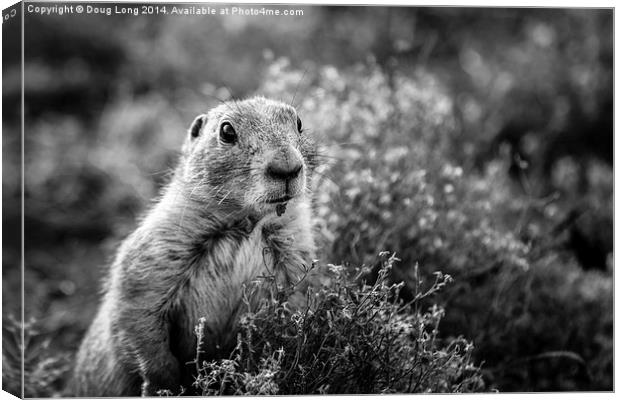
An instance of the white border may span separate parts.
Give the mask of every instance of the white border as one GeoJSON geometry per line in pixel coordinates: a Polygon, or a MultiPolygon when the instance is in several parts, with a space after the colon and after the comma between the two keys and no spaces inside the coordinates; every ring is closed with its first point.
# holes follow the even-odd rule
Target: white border
{"type": "MultiPolygon", "coordinates": [[[[480,0],[475,2],[464,0],[454,0],[444,1],[434,0],[416,1],[398,0],[363,2],[352,0],[322,0],[306,1],[302,0],[272,1],[248,0],[242,1],[234,0],[232,1],[202,1],[202,3],[237,3],[322,5],[372,5],[385,6],[390,5],[413,6],[444,6],[477,7],[547,7],[570,8],[614,8],[614,153],[614,166],[619,145],[615,138],[617,127],[619,106],[615,95],[619,87],[616,79],[616,69],[615,56],[618,50],[618,34],[615,28],[616,17],[615,2],[607,0],[593,0],[588,2],[573,0],[523,0],[518,3],[506,1],[480,0]]],[[[562,400],[585,399],[612,399],[616,397],[614,393],[568,392],[563,393],[541,394],[508,393],[492,394],[432,395],[433,398],[442,399],[460,396],[467,398],[500,399],[504,400],[531,399],[541,398],[562,400]]],[[[617,389],[618,377],[618,369],[615,364],[619,361],[620,351],[615,340],[615,323],[618,319],[618,297],[615,292],[618,274],[614,274],[614,388],[617,389]]],[[[619,214],[615,191],[620,182],[619,174],[614,174],[614,250],[619,248],[620,240],[615,222],[619,214]]],[[[301,399],[321,399],[321,396],[278,396],[278,399],[288,400],[301,399]]],[[[10,0],[0,0],[0,7],[4,10],[18,2],[10,0]]],[[[187,3],[187,1],[179,0],[170,0],[166,1],[143,1],[143,3],[187,3]]],[[[411,399],[413,395],[389,395],[388,399],[411,399]]],[[[9,399],[15,399],[15,397],[5,392],[0,392],[0,400],[9,399]]],[[[354,398],[359,397],[352,395],[337,397],[348,398],[354,398]]],[[[78,1],[65,1],[65,3],[87,3],[78,1]]],[[[362,396],[366,398],[380,398],[380,396],[362,396]]],[[[0,175],[2,170],[0,152],[0,175]]],[[[0,227],[0,242],[3,236],[0,227]]],[[[0,95],[0,110],[2,105],[2,99],[0,95]]],[[[3,37],[0,29],[0,42],[3,37]]],[[[0,65],[2,60],[2,56],[0,51],[0,65]]],[[[0,313],[3,307],[0,302],[0,313]]],[[[121,2],[133,2],[126,0],[120,1],[121,2]]],[[[0,267],[2,259],[0,254],[0,267]]],[[[2,73],[0,68],[0,78],[2,73]]]]}

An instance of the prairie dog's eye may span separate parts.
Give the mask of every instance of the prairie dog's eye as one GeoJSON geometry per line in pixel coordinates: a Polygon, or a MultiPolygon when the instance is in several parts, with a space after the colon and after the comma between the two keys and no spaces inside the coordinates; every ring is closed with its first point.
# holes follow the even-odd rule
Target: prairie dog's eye
{"type": "Polygon", "coordinates": [[[303,129],[302,122],[300,118],[298,116],[297,118],[297,129],[299,133],[302,133],[303,129]]]}
{"type": "Polygon", "coordinates": [[[236,132],[232,126],[229,122],[225,122],[221,124],[220,129],[219,135],[220,139],[223,143],[230,144],[234,144],[237,140],[237,136],[236,132]]]}

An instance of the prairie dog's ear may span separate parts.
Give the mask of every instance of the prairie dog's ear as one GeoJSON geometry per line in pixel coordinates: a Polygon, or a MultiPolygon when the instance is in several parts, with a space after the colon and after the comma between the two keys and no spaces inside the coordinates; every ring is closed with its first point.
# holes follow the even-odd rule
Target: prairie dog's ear
{"type": "Polygon", "coordinates": [[[206,114],[201,114],[194,119],[188,131],[190,139],[194,139],[198,137],[200,134],[202,129],[206,122],[207,117],[206,114]]]}

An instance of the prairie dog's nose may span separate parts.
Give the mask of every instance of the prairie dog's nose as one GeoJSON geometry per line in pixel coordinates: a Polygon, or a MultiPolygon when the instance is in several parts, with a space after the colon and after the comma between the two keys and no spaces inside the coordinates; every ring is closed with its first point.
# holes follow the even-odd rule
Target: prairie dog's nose
{"type": "Polygon", "coordinates": [[[302,169],[303,165],[301,157],[295,149],[291,146],[288,147],[276,152],[267,165],[266,174],[271,178],[278,180],[290,180],[297,177],[302,169]]]}

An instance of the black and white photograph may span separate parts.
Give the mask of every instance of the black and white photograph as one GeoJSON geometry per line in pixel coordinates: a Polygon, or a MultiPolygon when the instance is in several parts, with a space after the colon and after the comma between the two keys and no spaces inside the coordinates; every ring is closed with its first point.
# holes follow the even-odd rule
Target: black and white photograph
{"type": "Polygon", "coordinates": [[[363,4],[61,1],[23,1],[2,7],[2,390],[20,398],[99,397],[457,394],[484,393],[614,393],[614,7],[363,4]]]}

